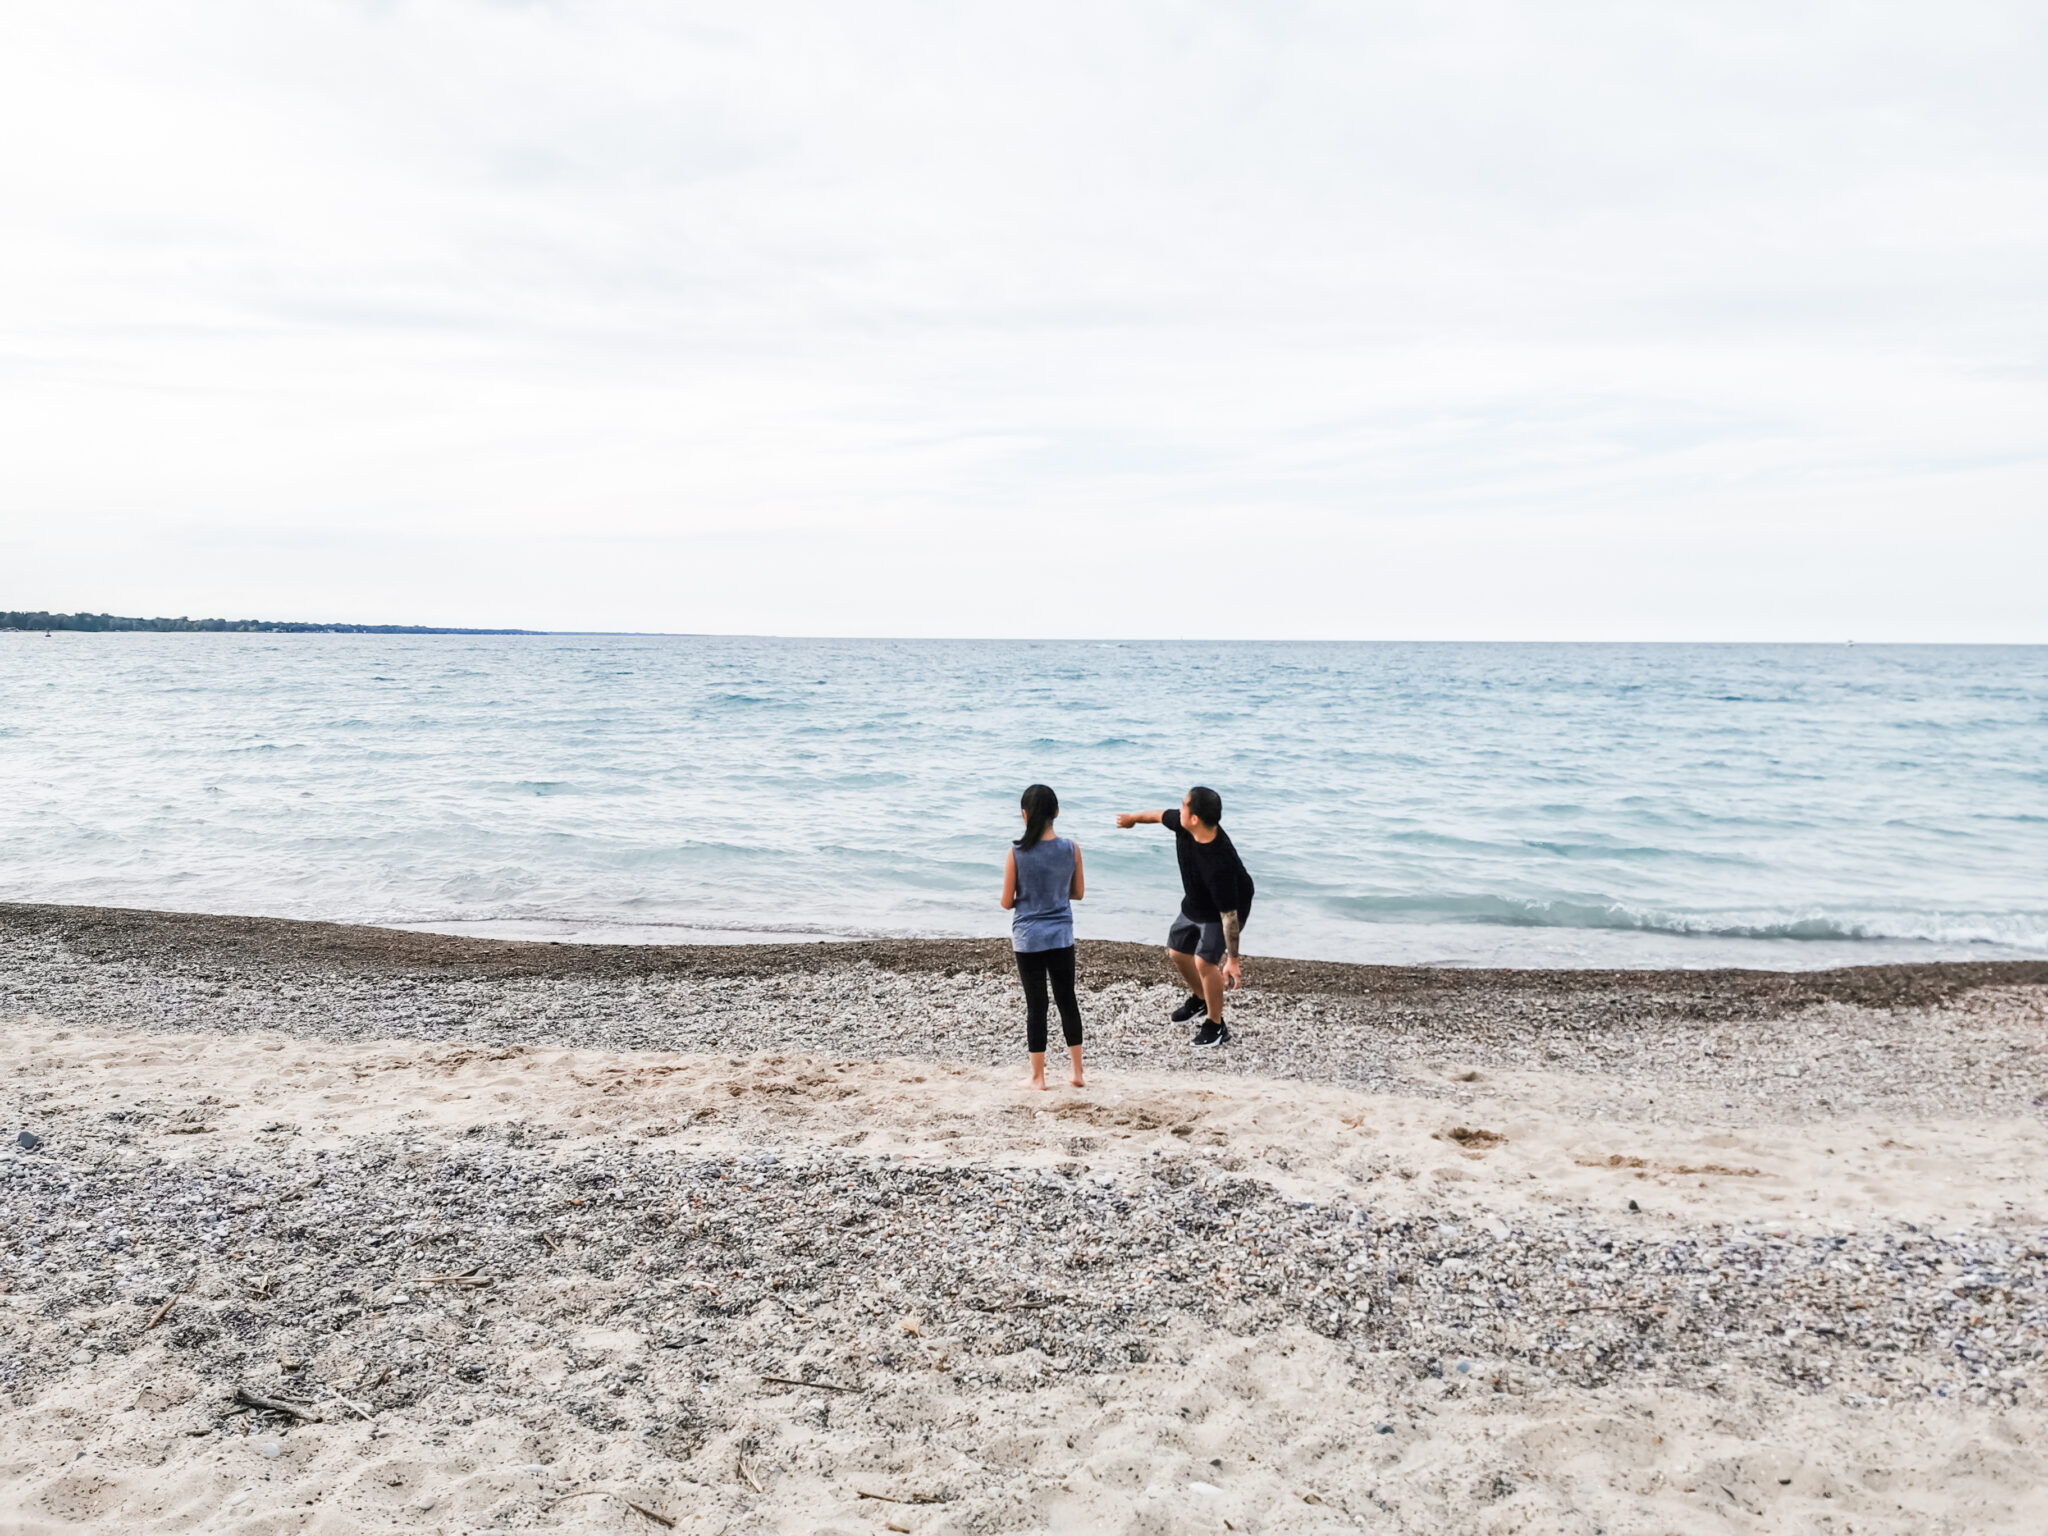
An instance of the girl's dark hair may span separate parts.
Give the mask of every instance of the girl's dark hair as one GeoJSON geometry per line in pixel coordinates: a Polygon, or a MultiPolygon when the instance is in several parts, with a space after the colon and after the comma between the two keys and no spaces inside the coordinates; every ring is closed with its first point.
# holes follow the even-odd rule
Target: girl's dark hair
{"type": "Polygon", "coordinates": [[[1043,839],[1059,812],[1059,804],[1053,789],[1043,784],[1031,784],[1022,794],[1020,804],[1027,817],[1025,835],[1016,841],[1015,846],[1027,851],[1035,847],[1043,839]]]}

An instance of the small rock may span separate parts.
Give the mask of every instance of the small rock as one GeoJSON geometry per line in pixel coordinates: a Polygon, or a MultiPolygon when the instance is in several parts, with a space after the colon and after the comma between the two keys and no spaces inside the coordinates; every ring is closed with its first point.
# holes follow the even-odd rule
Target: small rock
{"type": "Polygon", "coordinates": [[[24,1129],[17,1133],[16,1140],[18,1146],[24,1150],[34,1150],[42,1144],[42,1138],[33,1132],[24,1129]]]}
{"type": "Polygon", "coordinates": [[[265,1441],[259,1447],[261,1454],[268,1459],[278,1459],[282,1453],[281,1445],[275,1441],[265,1441]]]}

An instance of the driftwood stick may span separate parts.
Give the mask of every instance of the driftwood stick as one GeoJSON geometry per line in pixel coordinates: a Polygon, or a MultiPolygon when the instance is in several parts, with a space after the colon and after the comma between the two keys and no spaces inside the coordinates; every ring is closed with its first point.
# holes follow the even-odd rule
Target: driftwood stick
{"type": "Polygon", "coordinates": [[[942,1498],[936,1495],[922,1494],[900,1497],[887,1495],[856,1488],[857,1497],[862,1500],[870,1500],[905,1505],[929,1505],[944,1502],[942,1498]]]}
{"type": "Polygon", "coordinates": [[[309,1422],[322,1422],[322,1416],[312,1407],[261,1395],[244,1386],[236,1386],[234,1400],[245,1407],[281,1413],[309,1422]]]}
{"type": "Polygon", "coordinates": [[[173,1291],[156,1310],[145,1325],[144,1331],[152,1330],[166,1318],[179,1301],[181,1293],[173,1291]]]}
{"type": "Polygon", "coordinates": [[[803,1388],[812,1388],[839,1393],[858,1393],[863,1389],[821,1381],[812,1381],[762,1374],[759,1379],[771,1383],[803,1388]]]}

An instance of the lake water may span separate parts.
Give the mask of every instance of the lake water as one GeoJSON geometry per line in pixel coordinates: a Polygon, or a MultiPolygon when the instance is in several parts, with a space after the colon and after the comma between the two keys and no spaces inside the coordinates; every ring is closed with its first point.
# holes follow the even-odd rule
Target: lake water
{"type": "Polygon", "coordinates": [[[670,941],[1007,932],[996,898],[1019,791],[1033,779],[1054,785],[1088,864],[1082,936],[1161,940],[1179,894],[1169,838],[1159,828],[1114,831],[1115,812],[1175,804],[1190,783],[1211,783],[1259,890],[1246,952],[1412,963],[1794,967],[1893,960],[2048,955],[2048,648],[838,641],[614,636],[416,637],[0,633],[0,898],[313,917],[521,937],[670,941]]]}

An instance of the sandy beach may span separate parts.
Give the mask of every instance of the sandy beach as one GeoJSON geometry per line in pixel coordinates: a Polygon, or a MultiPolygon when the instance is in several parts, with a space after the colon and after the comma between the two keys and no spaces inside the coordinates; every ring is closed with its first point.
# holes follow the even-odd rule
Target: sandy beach
{"type": "Polygon", "coordinates": [[[1417,971],[1251,959],[1232,1049],[1194,1058],[1154,950],[1083,944],[1090,1087],[1022,1092],[1021,1004],[1003,945],[971,941],[673,949],[504,944],[320,924],[0,906],[0,1529],[11,1531],[1632,1531],[2034,1531],[2048,1525],[2048,1418],[2040,1409],[2048,1272],[2048,965],[1915,966],[1814,973],[1417,971]]]}

